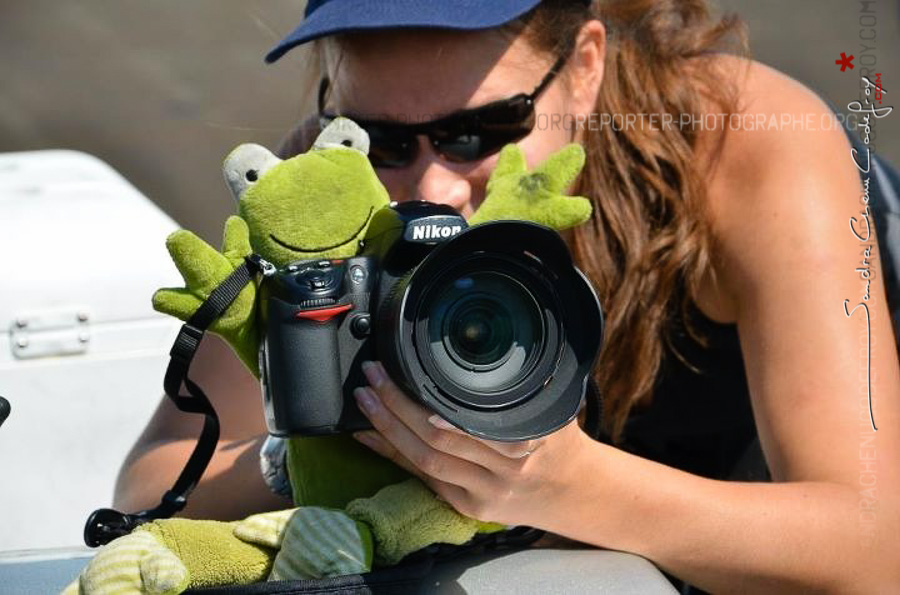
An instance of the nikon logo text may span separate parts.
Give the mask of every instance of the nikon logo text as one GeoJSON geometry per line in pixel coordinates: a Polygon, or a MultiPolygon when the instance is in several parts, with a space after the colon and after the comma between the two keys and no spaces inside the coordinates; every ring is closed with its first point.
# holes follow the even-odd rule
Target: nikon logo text
{"type": "Polygon", "coordinates": [[[459,234],[462,230],[462,226],[458,225],[432,225],[415,226],[412,231],[412,240],[419,240],[445,239],[459,234]]]}

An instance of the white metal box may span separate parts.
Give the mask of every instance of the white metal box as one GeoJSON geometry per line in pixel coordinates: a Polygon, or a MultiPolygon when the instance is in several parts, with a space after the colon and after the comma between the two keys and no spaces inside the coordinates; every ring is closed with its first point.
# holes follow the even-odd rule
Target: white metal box
{"type": "Polygon", "coordinates": [[[11,413],[0,429],[0,551],[80,545],[86,516],[96,508],[110,506],[117,471],[160,400],[168,350],[180,323],[151,310],[151,295],[158,287],[182,285],[180,278],[166,251],[165,238],[177,225],[108,165],[89,155],[69,150],[0,154],[0,360],[0,394],[11,403],[11,413]]]}

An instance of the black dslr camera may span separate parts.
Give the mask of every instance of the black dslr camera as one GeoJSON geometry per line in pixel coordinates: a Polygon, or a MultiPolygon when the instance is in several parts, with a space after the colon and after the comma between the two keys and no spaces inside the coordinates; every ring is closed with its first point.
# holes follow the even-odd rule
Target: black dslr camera
{"type": "Polygon", "coordinates": [[[599,301],[589,283],[573,263],[565,244],[555,230],[520,221],[498,221],[469,228],[458,212],[447,206],[413,201],[379,211],[372,219],[360,256],[341,260],[295,261],[266,280],[263,286],[265,336],[259,353],[264,405],[270,434],[316,436],[371,428],[352,396],[353,389],[366,384],[360,365],[365,360],[381,360],[393,380],[419,401],[462,430],[487,439],[509,441],[530,439],[555,431],[576,417],[601,342],[603,322],[599,301]]]}

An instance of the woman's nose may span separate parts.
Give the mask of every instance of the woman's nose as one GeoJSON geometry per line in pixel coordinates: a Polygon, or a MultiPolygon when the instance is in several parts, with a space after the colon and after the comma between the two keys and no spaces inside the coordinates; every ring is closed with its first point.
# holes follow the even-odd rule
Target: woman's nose
{"type": "Polygon", "coordinates": [[[401,200],[419,200],[448,205],[456,209],[466,218],[473,213],[472,197],[473,193],[471,184],[464,174],[456,170],[453,164],[446,161],[434,151],[427,138],[420,138],[420,146],[416,161],[405,168],[402,195],[401,200]]]}
{"type": "Polygon", "coordinates": [[[472,192],[471,185],[467,179],[438,161],[432,159],[423,169],[415,189],[415,199],[441,204],[449,205],[467,217],[471,214],[471,200],[472,192]]]}

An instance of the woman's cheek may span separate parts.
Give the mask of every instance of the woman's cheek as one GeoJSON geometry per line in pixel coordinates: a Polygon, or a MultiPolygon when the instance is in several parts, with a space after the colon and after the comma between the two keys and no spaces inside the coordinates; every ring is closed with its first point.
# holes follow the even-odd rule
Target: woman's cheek
{"type": "Polygon", "coordinates": [[[414,199],[410,192],[410,186],[406,176],[399,170],[380,168],[375,170],[377,176],[387,191],[391,200],[399,202],[404,202],[414,199]]]}
{"type": "Polygon", "coordinates": [[[526,158],[529,170],[535,168],[551,155],[566,146],[569,142],[569,137],[567,132],[561,129],[557,130],[552,128],[546,130],[536,129],[519,144],[526,158]]]}

